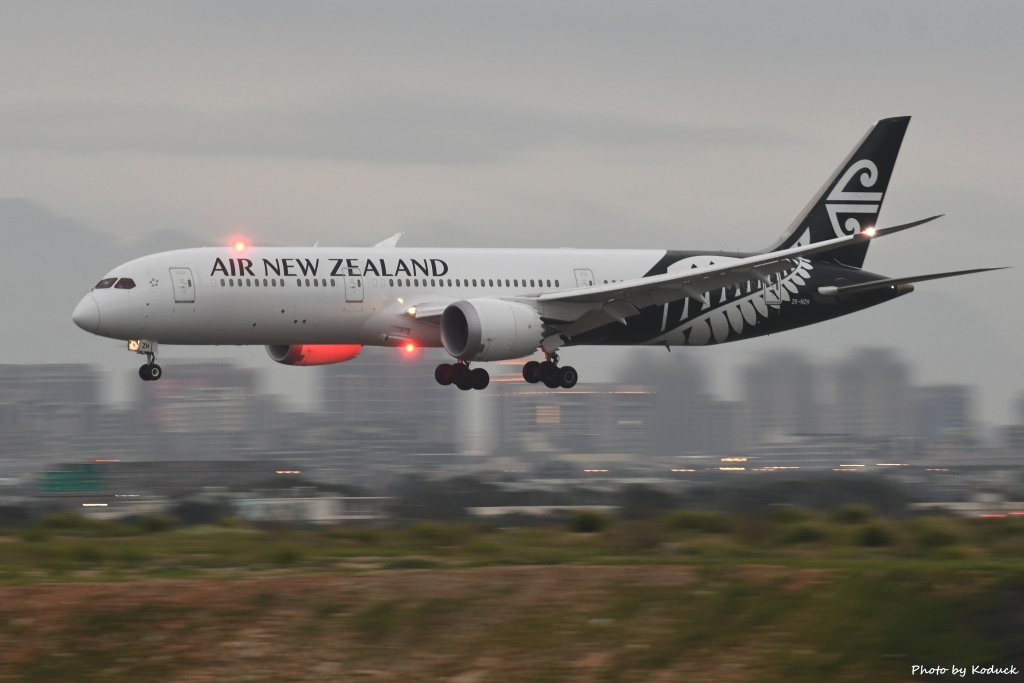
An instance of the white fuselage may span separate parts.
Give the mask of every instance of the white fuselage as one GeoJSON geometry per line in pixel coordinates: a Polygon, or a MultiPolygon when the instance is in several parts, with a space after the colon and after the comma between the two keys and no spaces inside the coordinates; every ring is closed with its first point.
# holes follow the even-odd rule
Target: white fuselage
{"type": "Polygon", "coordinates": [[[254,247],[241,250],[211,247],[164,252],[131,261],[111,270],[104,280],[128,278],[136,285],[128,289],[116,285],[93,289],[76,308],[75,321],[98,335],[120,339],[148,339],[164,344],[240,345],[335,344],[390,345],[408,338],[423,346],[441,346],[438,328],[407,315],[410,306],[445,304],[464,299],[493,296],[506,299],[642,277],[667,253],[663,250],[490,249],[339,248],[327,247],[294,248],[254,247]]]}

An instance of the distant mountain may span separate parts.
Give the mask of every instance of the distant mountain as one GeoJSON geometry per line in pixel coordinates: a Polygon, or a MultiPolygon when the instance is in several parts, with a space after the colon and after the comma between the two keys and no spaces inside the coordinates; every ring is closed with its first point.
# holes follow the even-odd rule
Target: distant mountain
{"type": "Polygon", "coordinates": [[[0,199],[0,232],[4,237],[4,280],[10,288],[0,299],[0,362],[92,361],[75,352],[73,347],[89,338],[72,325],[70,315],[76,303],[107,270],[129,259],[150,252],[197,245],[196,240],[183,234],[168,232],[147,235],[136,243],[124,244],[98,230],[73,219],[57,215],[34,203],[23,199],[0,199]]]}

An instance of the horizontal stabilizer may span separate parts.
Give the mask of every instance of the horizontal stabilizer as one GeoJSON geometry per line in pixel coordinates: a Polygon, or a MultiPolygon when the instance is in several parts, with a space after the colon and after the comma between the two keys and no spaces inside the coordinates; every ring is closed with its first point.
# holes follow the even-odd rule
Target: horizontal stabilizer
{"type": "Polygon", "coordinates": [[[915,276],[896,278],[888,278],[862,283],[840,286],[827,286],[819,287],[818,291],[820,295],[842,297],[874,290],[913,284],[913,283],[1004,269],[1008,267],[990,267],[915,276]]]}

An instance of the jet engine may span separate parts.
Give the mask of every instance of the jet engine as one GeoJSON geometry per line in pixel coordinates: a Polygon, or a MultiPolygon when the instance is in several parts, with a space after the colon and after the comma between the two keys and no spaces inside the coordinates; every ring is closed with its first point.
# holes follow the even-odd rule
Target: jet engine
{"type": "Polygon", "coordinates": [[[311,366],[338,363],[350,360],[359,354],[362,349],[362,345],[326,344],[299,344],[295,345],[269,345],[265,347],[269,356],[276,362],[287,365],[302,366],[311,366]]]}
{"type": "Polygon", "coordinates": [[[543,336],[543,324],[537,311],[528,305],[495,299],[481,298],[456,302],[446,307],[441,316],[441,340],[447,352],[456,358],[468,361],[489,361],[519,358],[533,353],[539,346],[543,336]]]}

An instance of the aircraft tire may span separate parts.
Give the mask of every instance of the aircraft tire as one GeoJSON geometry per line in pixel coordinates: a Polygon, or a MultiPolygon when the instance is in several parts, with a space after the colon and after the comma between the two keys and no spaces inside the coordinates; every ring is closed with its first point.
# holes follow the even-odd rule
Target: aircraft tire
{"type": "Polygon", "coordinates": [[[560,378],[556,375],[543,380],[541,381],[550,389],[555,389],[561,387],[561,383],[560,378]]]}
{"type": "Polygon", "coordinates": [[[442,363],[435,368],[434,376],[437,383],[442,386],[447,386],[453,383],[454,366],[450,364],[442,363]]]}
{"type": "Polygon", "coordinates": [[[571,366],[564,366],[559,369],[558,377],[561,388],[572,388],[578,383],[578,374],[575,368],[571,366]]]}
{"type": "Polygon", "coordinates": [[[489,385],[489,373],[484,368],[475,368],[470,371],[470,382],[473,390],[483,390],[489,385]]]}
{"type": "Polygon", "coordinates": [[[471,373],[469,368],[463,364],[456,364],[453,369],[453,382],[459,389],[464,391],[472,388],[471,373]]]}
{"type": "Polygon", "coordinates": [[[534,384],[540,381],[539,370],[540,363],[532,360],[524,364],[522,371],[523,379],[529,383],[534,384]]]}
{"type": "Polygon", "coordinates": [[[537,374],[540,380],[546,384],[550,379],[557,377],[558,369],[557,365],[550,361],[546,361],[539,363],[537,374]]]}
{"type": "Polygon", "coordinates": [[[144,364],[139,367],[138,373],[141,380],[145,381],[149,381],[148,370],[148,364],[144,364]]]}
{"type": "Polygon", "coordinates": [[[162,376],[162,368],[158,365],[154,363],[145,366],[147,375],[146,379],[150,381],[155,381],[159,380],[162,376]]]}

